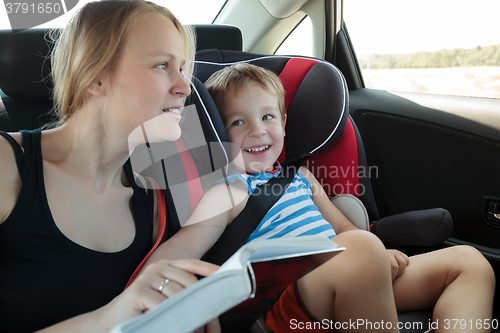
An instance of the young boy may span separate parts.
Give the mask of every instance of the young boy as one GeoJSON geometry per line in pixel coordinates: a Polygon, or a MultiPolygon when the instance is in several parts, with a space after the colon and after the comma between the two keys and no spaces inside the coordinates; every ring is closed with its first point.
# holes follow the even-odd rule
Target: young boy
{"type": "MultiPolygon", "coordinates": [[[[491,267],[478,251],[470,247],[454,247],[409,258],[399,251],[386,249],[374,235],[357,229],[333,205],[314,176],[305,168],[300,168],[289,187],[277,203],[273,206],[247,241],[278,237],[297,237],[304,234],[324,234],[331,238],[340,246],[344,246],[348,249],[308,274],[287,289],[266,317],[266,326],[275,332],[298,331],[326,319],[336,323],[342,332],[353,328],[348,324],[359,319],[377,325],[381,332],[397,331],[397,310],[402,311],[434,307],[434,320],[442,324],[437,331],[448,328],[450,332],[461,328],[445,324],[457,319],[470,323],[491,318],[495,279],[491,267]]],[[[207,191],[184,227],[153,254],[148,263],[161,259],[200,258],[215,242],[230,222],[242,211],[250,194],[261,184],[278,175],[282,171],[277,159],[283,147],[286,119],[283,88],[279,79],[274,73],[252,65],[242,63],[227,67],[213,74],[206,84],[221,114],[230,141],[240,147],[246,173],[234,173],[229,178],[234,205],[230,200],[225,184],[218,184],[207,191]]],[[[467,332],[489,331],[476,324],[467,326],[467,332]]],[[[167,286],[172,294],[182,288],[172,280],[167,286]]],[[[354,327],[359,332],[373,330],[372,325],[354,327]]],[[[315,330],[303,329],[309,333],[315,330]]]]}

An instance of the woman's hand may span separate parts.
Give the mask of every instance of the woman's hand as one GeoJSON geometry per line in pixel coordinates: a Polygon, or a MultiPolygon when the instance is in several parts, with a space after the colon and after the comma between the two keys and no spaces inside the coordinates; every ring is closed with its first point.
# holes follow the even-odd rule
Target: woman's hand
{"type": "MultiPolygon", "coordinates": [[[[163,260],[148,266],[126,290],[107,305],[101,309],[102,311],[101,317],[108,330],[112,329],[117,324],[142,313],[155,307],[167,298],[175,294],[198,281],[194,274],[205,276],[213,274],[217,270],[218,266],[198,260],[187,259],[170,261],[163,260]]],[[[207,332],[217,332],[217,330],[207,330],[207,332]]]]}
{"type": "Polygon", "coordinates": [[[402,274],[407,266],[410,262],[410,261],[409,257],[405,254],[397,250],[387,250],[387,252],[389,256],[391,264],[391,268],[392,278],[393,281],[402,274]]]}

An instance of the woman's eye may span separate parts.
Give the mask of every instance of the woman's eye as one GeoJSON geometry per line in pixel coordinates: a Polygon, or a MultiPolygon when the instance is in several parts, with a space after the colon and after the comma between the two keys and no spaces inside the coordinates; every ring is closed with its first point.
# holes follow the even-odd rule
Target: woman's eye
{"type": "Polygon", "coordinates": [[[262,117],[262,120],[269,120],[273,118],[273,116],[271,115],[266,115],[262,117]]]}
{"type": "Polygon", "coordinates": [[[167,63],[163,63],[156,66],[156,67],[163,70],[167,70],[168,66],[167,63]]]}

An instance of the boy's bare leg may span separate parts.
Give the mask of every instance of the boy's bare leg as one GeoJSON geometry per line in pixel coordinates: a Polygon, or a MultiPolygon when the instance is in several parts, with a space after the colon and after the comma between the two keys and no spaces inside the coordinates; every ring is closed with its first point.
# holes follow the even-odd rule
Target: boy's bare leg
{"type": "Polygon", "coordinates": [[[430,308],[434,306],[433,321],[438,323],[436,332],[486,332],[490,330],[484,328],[486,323],[491,324],[492,309],[495,285],[495,278],[493,270],[485,258],[474,247],[464,246],[456,246],[411,257],[410,262],[403,274],[394,281],[394,291],[397,308],[401,311],[430,308]]]}
{"type": "Polygon", "coordinates": [[[367,332],[374,331],[374,327],[362,325],[352,327],[349,323],[360,323],[359,319],[376,325],[385,324],[376,332],[397,332],[397,316],[392,287],[391,272],[389,258],[383,245],[377,237],[367,232],[358,230],[345,232],[334,237],[334,241],[340,246],[346,246],[346,250],[299,280],[297,284],[302,301],[311,314],[319,320],[328,319],[345,327],[340,329],[341,332],[367,332]]]}

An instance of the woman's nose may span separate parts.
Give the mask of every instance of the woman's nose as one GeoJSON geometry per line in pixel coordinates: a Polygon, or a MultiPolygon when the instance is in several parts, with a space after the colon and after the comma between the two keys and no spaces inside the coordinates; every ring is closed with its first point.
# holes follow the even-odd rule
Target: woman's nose
{"type": "Polygon", "coordinates": [[[190,82],[190,78],[183,72],[178,72],[180,73],[176,75],[174,84],[172,87],[173,92],[175,95],[179,95],[183,97],[187,96],[191,93],[190,82]]]}

